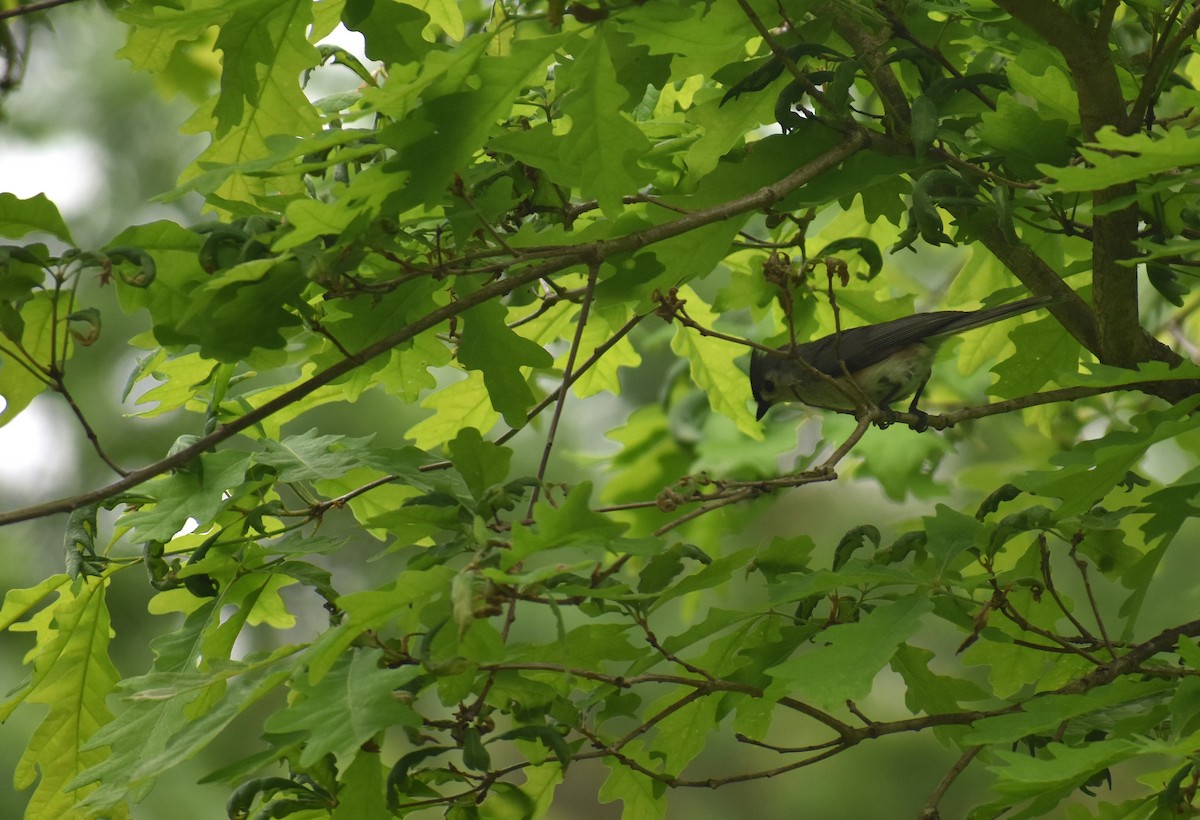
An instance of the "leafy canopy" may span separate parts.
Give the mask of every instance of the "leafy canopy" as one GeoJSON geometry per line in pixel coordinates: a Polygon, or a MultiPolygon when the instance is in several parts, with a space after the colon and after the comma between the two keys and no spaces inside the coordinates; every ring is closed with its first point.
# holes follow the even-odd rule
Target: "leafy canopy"
{"type": "Polygon", "coordinates": [[[1042,815],[1168,817],[1197,811],[1200,625],[1169,573],[1200,494],[1196,368],[1181,361],[1198,298],[1189,293],[1200,239],[1197,13],[1185,4],[801,0],[622,3],[249,0],[237,3],[132,1],[115,8],[129,35],[119,57],[179,88],[204,86],[202,51],[219,55],[219,73],[186,128],[210,139],[178,184],[205,197],[209,222],[132,224],[99,248],[78,247],[49,199],[1,194],[0,302],[0,424],[46,392],[65,402],[116,479],[87,493],[0,513],[3,525],[65,513],[66,572],[6,593],[0,628],[29,635],[26,679],[0,705],[0,718],[39,703],[47,708],[14,774],[31,818],[125,817],[161,775],[235,735],[240,754],[207,778],[227,785],[229,817],[397,817],[433,807],[453,817],[543,817],[588,759],[605,765],[598,801],[621,801],[626,817],[661,817],[687,787],[748,786],[915,732],[959,759],[902,812],[934,818],[945,799],[973,817],[1042,815]],[[777,410],[760,425],[747,402],[746,353],[936,306],[996,304],[1028,293],[1055,297],[1051,309],[975,331],[948,345],[932,381],[930,431],[893,424],[869,406],[846,418],[777,410]],[[107,324],[98,305],[106,287],[138,325],[126,438],[165,415],[181,430],[171,450],[135,469],[91,428],[71,389],[107,324]],[[150,668],[122,671],[110,660],[114,580],[143,572],[154,591],[150,668]],[[873,487],[909,504],[906,522],[845,501],[873,487]],[[353,75],[355,87],[317,99],[310,80],[353,75]],[[339,25],[363,38],[359,57],[327,39],[339,25]],[[379,432],[362,436],[347,421],[370,404],[379,432]],[[981,772],[969,795],[952,788],[963,769],[981,772]],[[365,544],[379,556],[365,572],[350,563],[365,544]]]}

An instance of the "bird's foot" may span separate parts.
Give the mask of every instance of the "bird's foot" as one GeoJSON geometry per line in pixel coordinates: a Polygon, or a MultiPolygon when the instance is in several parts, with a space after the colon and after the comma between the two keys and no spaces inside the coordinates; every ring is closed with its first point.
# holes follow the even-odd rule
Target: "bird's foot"
{"type": "Polygon", "coordinates": [[[910,408],[910,414],[916,416],[917,420],[909,423],[910,428],[918,433],[926,431],[929,427],[929,414],[919,409],[910,408]]]}
{"type": "Polygon", "coordinates": [[[897,421],[899,417],[898,413],[890,408],[880,407],[874,412],[872,420],[876,427],[880,429],[885,429],[889,427],[897,421]]]}

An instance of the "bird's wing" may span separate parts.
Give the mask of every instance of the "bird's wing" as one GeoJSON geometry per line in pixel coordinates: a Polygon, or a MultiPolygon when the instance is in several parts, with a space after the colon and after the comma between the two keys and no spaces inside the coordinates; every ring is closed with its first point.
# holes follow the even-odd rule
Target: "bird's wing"
{"type": "Polygon", "coordinates": [[[1051,297],[1032,297],[1026,299],[976,311],[937,311],[917,314],[873,325],[845,330],[796,347],[796,353],[822,372],[831,375],[842,375],[842,361],[848,371],[853,372],[877,363],[893,353],[920,342],[938,343],[941,337],[975,328],[1044,306],[1057,300],[1051,297]]]}
{"type": "Polygon", "coordinates": [[[839,334],[833,334],[811,342],[797,346],[796,354],[824,373],[834,376],[843,375],[842,362],[850,373],[877,363],[897,351],[938,335],[958,331],[957,324],[972,313],[959,311],[939,311],[918,314],[878,324],[844,330],[839,334]]]}

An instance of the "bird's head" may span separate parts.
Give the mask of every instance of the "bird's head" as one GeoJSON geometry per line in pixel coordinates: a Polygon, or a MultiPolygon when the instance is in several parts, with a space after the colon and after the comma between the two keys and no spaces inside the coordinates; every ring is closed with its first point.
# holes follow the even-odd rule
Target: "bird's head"
{"type": "Polygon", "coordinates": [[[757,406],[756,419],[761,420],[771,406],[780,400],[781,388],[787,380],[781,379],[787,365],[787,358],[780,354],[771,354],[756,348],[751,355],[749,375],[753,397],[757,406]]]}

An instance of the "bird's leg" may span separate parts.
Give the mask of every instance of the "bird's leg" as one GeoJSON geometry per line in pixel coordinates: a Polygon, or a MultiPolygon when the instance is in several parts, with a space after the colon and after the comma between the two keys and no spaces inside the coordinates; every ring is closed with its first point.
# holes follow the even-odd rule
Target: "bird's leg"
{"type": "Polygon", "coordinates": [[[923,432],[929,428],[929,415],[917,407],[921,395],[928,381],[928,376],[917,388],[915,392],[907,412],[918,417],[918,421],[914,424],[910,425],[915,432],[923,432]]]}

